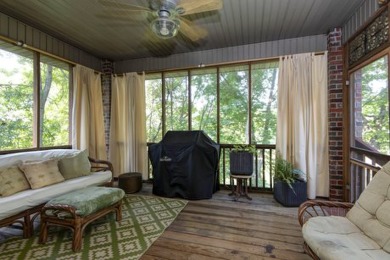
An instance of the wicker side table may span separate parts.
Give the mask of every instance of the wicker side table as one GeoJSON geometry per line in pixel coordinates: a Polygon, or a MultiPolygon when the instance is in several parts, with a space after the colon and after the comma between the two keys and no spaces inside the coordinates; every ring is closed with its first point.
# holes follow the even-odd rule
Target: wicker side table
{"type": "Polygon", "coordinates": [[[128,173],[125,173],[118,176],[118,187],[124,190],[126,194],[127,193],[135,193],[140,191],[142,187],[142,174],[138,172],[132,172],[128,173]]]}

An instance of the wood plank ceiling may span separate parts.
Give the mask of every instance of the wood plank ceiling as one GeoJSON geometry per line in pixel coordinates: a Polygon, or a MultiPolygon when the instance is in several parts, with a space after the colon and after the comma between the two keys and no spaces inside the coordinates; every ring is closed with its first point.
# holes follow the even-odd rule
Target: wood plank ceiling
{"type": "MultiPolygon", "coordinates": [[[[0,12],[4,13],[85,51],[99,58],[109,59],[114,61],[159,56],[167,56],[171,54],[228,47],[263,42],[314,35],[325,34],[332,28],[341,27],[365,0],[223,0],[223,6],[221,10],[188,15],[187,18],[208,31],[206,38],[194,43],[180,33],[175,38],[164,40],[155,37],[151,31],[148,19],[132,19],[136,13],[127,13],[124,9],[103,5],[101,0],[0,0],[0,12]]],[[[120,4],[125,3],[148,7],[150,1],[142,0],[110,0],[120,4]]]]}

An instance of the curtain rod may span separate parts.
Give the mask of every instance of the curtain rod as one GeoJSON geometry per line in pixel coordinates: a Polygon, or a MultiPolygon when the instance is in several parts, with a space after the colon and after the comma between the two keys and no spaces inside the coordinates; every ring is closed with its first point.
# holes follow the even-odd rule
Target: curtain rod
{"type": "MultiPolygon", "coordinates": [[[[115,77],[117,76],[120,77],[124,76],[126,73],[115,73],[111,74],[115,77]]],[[[137,75],[142,75],[146,72],[137,72],[136,71],[137,75]]]]}
{"type": "MultiPolygon", "coordinates": [[[[0,35],[0,40],[2,40],[6,42],[20,47],[23,48],[43,54],[50,57],[67,63],[73,66],[80,65],[82,65],[74,62],[58,56],[42,50],[26,44],[22,41],[18,41],[8,38],[4,36],[0,35]]],[[[95,74],[99,74],[102,72],[94,70],[95,74]]]]}
{"type": "MultiPolygon", "coordinates": [[[[144,72],[150,74],[155,73],[166,72],[182,70],[197,69],[219,66],[232,65],[238,65],[242,63],[254,62],[269,61],[277,61],[282,56],[272,56],[274,57],[261,58],[253,59],[241,60],[237,62],[229,62],[211,63],[206,65],[202,63],[200,63],[204,66],[198,66],[200,65],[195,66],[191,66],[182,68],[173,68],[162,70],[147,70],[144,72]]],[[[315,55],[324,55],[326,51],[320,51],[318,52],[314,52],[315,55]]],[[[139,73],[143,73],[141,72],[136,72],[139,73]]]]}

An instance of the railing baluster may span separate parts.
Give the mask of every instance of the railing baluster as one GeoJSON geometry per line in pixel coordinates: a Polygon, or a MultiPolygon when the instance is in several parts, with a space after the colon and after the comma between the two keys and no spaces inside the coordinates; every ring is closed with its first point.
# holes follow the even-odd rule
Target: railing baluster
{"type": "Polygon", "coordinates": [[[258,177],[259,175],[258,166],[259,168],[258,163],[258,151],[256,148],[255,161],[255,184],[256,188],[259,188],[258,177]]]}
{"type": "MultiPolygon", "coordinates": [[[[226,153],[225,148],[222,149],[223,153],[223,183],[222,183],[225,187],[226,185],[226,164],[225,151],[226,153]]],[[[230,184],[231,186],[231,181],[229,182],[230,184]]]]}
{"type": "Polygon", "coordinates": [[[273,190],[273,174],[272,170],[273,160],[272,153],[272,149],[269,149],[269,164],[270,162],[269,166],[270,182],[270,189],[273,190]]]}

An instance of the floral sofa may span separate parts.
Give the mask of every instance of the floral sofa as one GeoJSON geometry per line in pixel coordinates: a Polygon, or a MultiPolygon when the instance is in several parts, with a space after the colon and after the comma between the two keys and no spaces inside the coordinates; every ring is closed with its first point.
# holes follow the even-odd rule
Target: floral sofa
{"type": "Polygon", "coordinates": [[[0,156],[0,227],[8,226],[12,224],[20,224],[23,228],[23,236],[28,237],[32,235],[33,229],[32,223],[45,203],[50,200],[58,196],[78,189],[82,189],[86,187],[103,185],[112,186],[113,174],[112,164],[107,161],[96,160],[88,157],[87,151],[74,150],[70,149],[56,149],[52,150],[13,153],[0,156]]]}
{"type": "Polygon", "coordinates": [[[298,214],[299,221],[302,226],[302,231],[305,244],[305,251],[315,259],[390,259],[390,161],[377,173],[358,199],[355,204],[341,202],[323,201],[308,201],[301,204],[298,214]]]}

